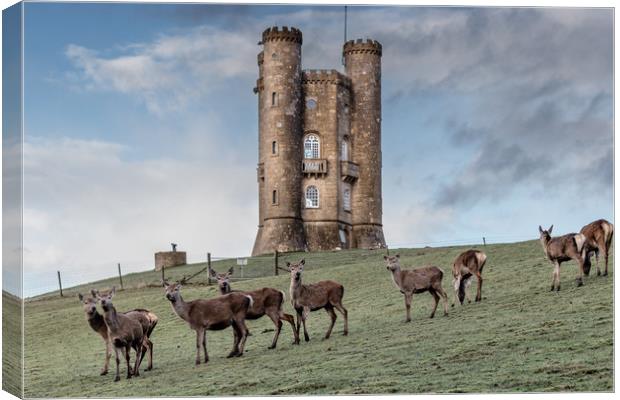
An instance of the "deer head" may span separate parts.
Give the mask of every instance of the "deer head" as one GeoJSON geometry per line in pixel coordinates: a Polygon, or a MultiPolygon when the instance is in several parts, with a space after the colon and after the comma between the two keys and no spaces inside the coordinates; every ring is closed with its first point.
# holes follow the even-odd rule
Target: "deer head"
{"type": "Polygon", "coordinates": [[[162,281],[162,282],[164,289],[166,298],[171,302],[174,303],[179,300],[180,296],[180,290],[182,286],[181,284],[174,282],[176,283],[171,283],[171,284],[165,281],[162,281]]]}
{"type": "Polygon", "coordinates": [[[104,311],[109,311],[113,306],[112,299],[115,294],[115,286],[113,286],[111,290],[109,292],[105,292],[101,293],[97,290],[93,289],[91,290],[91,294],[100,302],[104,311]]]}
{"type": "Polygon", "coordinates": [[[401,266],[400,265],[400,255],[398,254],[394,256],[392,256],[384,255],[384,259],[386,263],[386,268],[391,272],[396,272],[394,271],[400,270],[401,266]]]}
{"type": "Polygon", "coordinates": [[[230,267],[230,269],[225,273],[221,274],[212,269],[209,271],[212,278],[216,279],[218,286],[222,292],[230,292],[230,279],[234,271],[234,267],[230,267]]]}
{"type": "Polygon", "coordinates": [[[305,263],[305,259],[303,259],[298,263],[293,263],[287,262],[287,268],[288,270],[291,274],[292,279],[293,279],[297,282],[301,280],[301,277],[305,263]]]}
{"type": "Polygon", "coordinates": [[[89,297],[85,297],[80,293],[78,293],[78,296],[79,300],[83,307],[84,312],[89,315],[92,315],[96,313],[96,307],[97,301],[95,298],[89,297]]]}
{"type": "Polygon", "coordinates": [[[544,244],[550,240],[553,227],[553,225],[550,226],[548,230],[543,230],[543,229],[539,224],[540,241],[544,244]]]}

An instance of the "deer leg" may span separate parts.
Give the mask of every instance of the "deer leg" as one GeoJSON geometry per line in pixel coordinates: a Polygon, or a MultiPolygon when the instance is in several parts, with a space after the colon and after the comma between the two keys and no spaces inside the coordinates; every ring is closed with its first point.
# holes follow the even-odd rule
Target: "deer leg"
{"type": "Polygon", "coordinates": [[[405,292],[404,297],[405,295],[406,314],[406,321],[404,322],[410,322],[411,320],[410,311],[412,298],[413,294],[411,293],[405,292]]]}
{"type": "Polygon", "coordinates": [[[116,370],[114,381],[120,381],[120,357],[119,352],[120,354],[120,350],[119,348],[115,346],[114,348],[115,352],[116,370]]]}
{"type": "Polygon", "coordinates": [[[583,259],[580,254],[576,256],[579,268],[578,272],[578,276],[576,279],[576,283],[578,287],[583,285],[584,264],[584,263],[583,259]]]}
{"type": "Polygon", "coordinates": [[[429,293],[433,296],[434,300],[434,305],[430,316],[431,320],[434,316],[439,302],[439,296],[434,289],[429,289],[429,293]]]}
{"type": "Polygon", "coordinates": [[[478,282],[476,298],[475,300],[476,302],[480,302],[481,300],[481,289],[483,281],[480,272],[477,272],[476,275],[478,282]]]}
{"type": "Polygon", "coordinates": [[[473,277],[470,274],[470,277],[466,279],[463,291],[467,300],[468,304],[471,303],[469,288],[471,285],[473,277]]]}
{"type": "Polygon", "coordinates": [[[204,363],[206,364],[208,361],[209,360],[207,351],[206,342],[206,330],[203,331],[202,340],[202,346],[204,354],[204,363]]]}
{"type": "Polygon", "coordinates": [[[307,343],[310,339],[309,336],[307,332],[306,323],[307,316],[309,315],[310,311],[309,307],[303,307],[302,316],[302,322],[304,333],[304,339],[307,343]]]}
{"type": "Polygon", "coordinates": [[[348,312],[341,303],[337,303],[339,304],[334,304],[334,307],[343,315],[344,323],[344,329],[343,334],[344,336],[348,335],[348,312]]]}
{"type": "Polygon", "coordinates": [[[243,355],[246,341],[248,336],[249,336],[249,331],[245,323],[245,319],[241,319],[240,322],[241,337],[241,341],[239,347],[239,353],[237,356],[239,357],[243,355]]]}
{"type": "MultiPolygon", "coordinates": [[[[603,274],[603,276],[607,276],[608,274],[608,248],[605,246],[604,245],[601,249],[605,259],[605,271],[603,274]]],[[[598,258],[597,256],[597,275],[600,275],[599,269],[598,258]]]]}
{"type": "Polygon", "coordinates": [[[293,316],[289,314],[284,313],[280,310],[280,319],[289,322],[292,328],[295,340],[294,344],[299,342],[299,338],[298,333],[295,328],[295,320],[293,316]]]}
{"type": "Polygon", "coordinates": [[[552,283],[550,291],[554,291],[555,289],[555,285],[558,273],[558,269],[557,263],[553,263],[554,267],[552,274],[552,283]]]}
{"type": "Polygon", "coordinates": [[[459,295],[458,291],[460,284],[460,279],[455,277],[456,278],[453,278],[452,284],[454,289],[455,297],[454,295],[454,300],[452,304],[452,307],[454,307],[457,299],[459,299],[459,295]]]}
{"type": "Polygon", "coordinates": [[[127,379],[131,379],[132,375],[132,368],[130,362],[130,356],[131,344],[130,346],[129,344],[125,346],[125,351],[124,351],[127,367],[127,379]]]}
{"type": "Polygon", "coordinates": [[[200,349],[202,340],[204,333],[204,328],[200,329],[196,329],[196,350],[195,365],[199,365],[200,363],[200,349]]]}
{"type": "Polygon", "coordinates": [[[442,297],[444,305],[444,316],[447,316],[448,314],[448,300],[446,292],[443,289],[440,284],[436,287],[435,288],[435,292],[439,294],[442,297]]]}
{"type": "Polygon", "coordinates": [[[139,368],[141,363],[142,357],[143,343],[141,342],[135,346],[136,355],[136,359],[134,365],[134,376],[139,376],[139,368]]]}
{"type": "Polygon", "coordinates": [[[331,333],[336,321],[337,317],[334,310],[332,306],[326,306],[325,309],[328,314],[329,314],[331,321],[330,325],[325,335],[325,339],[327,339],[330,337],[331,333]]]}
{"type": "Polygon", "coordinates": [[[227,358],[231,358],[237,356],[239,351],[239,345],[241,334],[241,333],[236,321],[233,320],[232,325],[234,340],[233,348],[229,354],[228,354],[227,358]]]}
{"type": "Polygon", "coordinates": [[[560,291],[560,263],[558,262],[556,262],[555,272],[555,276],[557,281],[557,291],[560,291]]]}
{"type": "Polygon", "coordinates": [[[153,369],[153,343],[147,337],[148,347],[149,357],[149,361],[147,369],[147,371],[149,371],[153,369]]]}
{"type": "Polygon", "coordinates": [[[104,365],[100,373],[100,375],[105,375],[108,373],[109,363],[112,353],[110,341],[108,339],[104,339],[105,347],[106,345],[105,352],[105,358],[104,365]]]}
{"type": "Polygon", "coordinates": [[[269,313],[268,314],[269,318],[271,319],[274,324],[276,328],[274,336],[272,340],[272,344],[267,348],[271,349],[275,349],[277,344],[277,343],[281,330],[283,324],[280,318],[280,315],[273,312],[269,313]]]}
{"type": "Polygon", "coordinates": [[[296,323],[295,338],[295,342],[294,340],[293,344],[299,344],[300,342],[300,332],[302,313],[301,309],[297,309],[299,310],[296,310],[297,314],[296,323]]]}

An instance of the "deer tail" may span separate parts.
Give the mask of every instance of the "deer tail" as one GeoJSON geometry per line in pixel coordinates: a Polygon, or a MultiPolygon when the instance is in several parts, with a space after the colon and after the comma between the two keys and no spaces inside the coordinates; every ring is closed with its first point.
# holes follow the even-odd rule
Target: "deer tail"
{"type": "Polygon", "coordinates": [[[613,237],[614,229],[613,224],[610,223],[606,221],[602,224],[602,226],[604,233],[604,238],[607,249],[610,246],[612,237],[613,237]]]}
{"type": "Polygon", "coordinates": [[[586,241],[586,238],[584,234],[578,233],[579,234],[575,234],[573,237],[574,240],[576,245],[577,251],[581,253],[584,249],[584,245],[586,241]]]}
{"type": "Polygon", "coordinates": [[[249,300],[249,307],[247,308],[252,308],[254,303],[254,302],[253,298],[249,295],[245,295],[249,300]]]}

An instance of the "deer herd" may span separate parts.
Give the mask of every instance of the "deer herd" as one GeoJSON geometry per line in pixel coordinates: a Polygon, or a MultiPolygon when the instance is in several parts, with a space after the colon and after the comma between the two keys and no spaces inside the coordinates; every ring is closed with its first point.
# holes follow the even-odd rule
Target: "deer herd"
{"type": "MultiPolygon", "coordinates": [[[[310,340],[305,324],[310,313],[324,308],[332,321],[323,338],[329,339],[337,319],[336,309],[343,316],[343,335],[348,335],[348,310],[343,306],[344,286],[330,279],[314,283],[301,283],[305,259],[297,263],[287,263],[290,279],[289,298],[297,318],[284,312],[285,292],[270,287],[251,291],[233,291],[230,282],[234,271],[232,267],[225,273],[218,273],[210,268],[209,275],[217,280],[220,295],[214,298],[185,301],[181,295],[181,283],[162,281],[166,297],[175,313],[196,332],[196,365],[201,363],[201,347],[204,354],[204,363],[208,362],[206,331],[232,328],[234,339],[233,347],[228,357],[238,357],[242,355],[249,332],[245,321],[268,316],[275,326],[275,333],[269,349],[275,349],[284,321],[290,323],[296,345],[300,344],[300,328],[303,324],[305,342],[310,340]]],[[[91,290],[92,297],[78,296],[90,327],[103,338],[105,346],[105,359],[101,375],[107,374],[111,355],[114,350],[116,366],[115,381],[120,381],[121,354],[125,359],[127,368],[127,379],[139,375],[139,369],[144,356],[148,353],[148,371],[153,368],[153,344],[150,338],[159,318],[147,309],[136,309],[124,312],[118,312],[112,302],[115,292],[114,286],[110,291],[103,292],[91,290]],[[132,348],[135,354],[134,364],[129,363],[132,348]],[[101,304],[103,316],[97,310],[97,303],[101,304]]],[[[553,226],[546,230],[539,226],[540,238],[545,256],[554,266],[551,290],[560,290],[560,263],[573,259],[578,265],[577,286],[583,286],[583,275],[588,276],[591,266],[590,254],[595,253],[597,265],[597,275],[601,275],[599,264],[599,253],[603,254],[605,261],[604,277],[608,274],[608,259],[613,233],[613,224],[601,219],[584,226],[579,233],[572,233],[557,237],[551,237],[553,226]]],[[[384,255],[385,263],[395,285],[405,298],[406,322],[412,321],[410,311],[413,294],[428,292],[434,297],[434,306],[429,318],[434,317],[439,301],[443,301],[444,315],[448,315],[448,297],[442,286],[443,270],[435,265],[412,269],[402,269],[399,255],[392,256],[384,255]]],[[[467,290],[475,276],[477,281],[476,302],[482,301],[482,272],[488,256],[480,250],[467,250],[456,257],[452,266],[454,297],[462,306],[465,298],[471,303],[467,290]]]]}

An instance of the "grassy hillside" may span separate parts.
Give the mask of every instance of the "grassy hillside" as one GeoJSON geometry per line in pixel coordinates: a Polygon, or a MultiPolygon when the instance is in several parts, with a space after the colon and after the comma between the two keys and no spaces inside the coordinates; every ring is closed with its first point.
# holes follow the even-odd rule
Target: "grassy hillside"
{"type": "Polygon", "coordinates": [[[2,373],[2,389],[18,397],[22,397],[22,356],[21,352],[22,338],[21,324],[22,320],[22,313],[21,300],[17,297],[3,290],[2,295],[2,356],[3,360],[2,373]]]}
{"type": "MultiPolygon", "coordinates": [[[[267,350],[273,334],[273,325],[267,318],[247,322],[253,334],[248,340],[244,357],[225,359],[232,345],[232,331],[208,332],[209,365],[194,366],[195,334],[173,312],[161,288],[143,287],[118,293],[114,301],[119,310],[146,306],[161,318],[152,338],[155,345],[155,369],[137,378],[114,383],[113,376],[98,376],[105,352],[101,339],[88,328],[77,299],[56,297],[26,303],[25,369],[25,393],[27,397],[154,396],[383,393],[571,391],[613,391],[613,265],[609,277],[591,276],[580,289],[573,284],[577,266],[567,262],[562,269],[562,292],[549,292],[552,268],[545,259],[537,241],[514,244],[489,245],[483,249],[488,254],[482,303],[451,308],[449,316],[429,319],[432,297],[426,293],[414,296],[411,323],[405,323],[404,297],[394,286],[384,264],[381,251],[349,251],[288,255],[282,260],[306,257],[305,282],[335,279],[345,286],[344,304],[349,310],[349,337],[342,336],[342,321],[340,314],[331,339],[321,340],[330,320],[324,311],[312,312],[307,323],[312,341],[293,347],[290,326],[284,326],[277,350],[267,350]]],[[[419,266],[431,263],[445,270],[444,285],[452,303],[450,264],[463,247],[431,249],[404,249],[399,251],[404,265],[419,266]]],[[[289,277],[284,274],[234,283],[237,290],[270,286],[288,291],[289,277]]],[[[215,286],[192,285],[183,288],[185,300],[216,296],[215,286]]],[[[136,281],[152,279],[135,275],[136,281]]],[[[288,300],[285,311],[293,313],[288,300]]]]}

